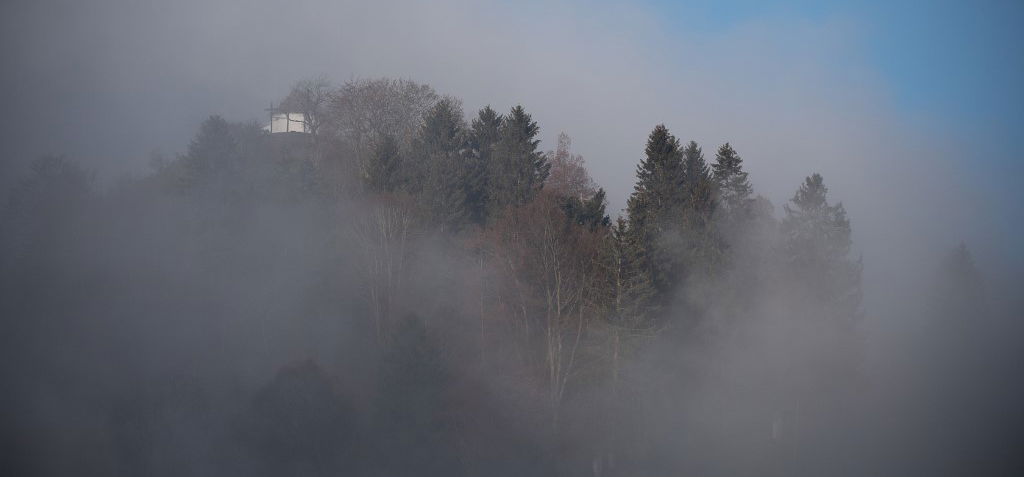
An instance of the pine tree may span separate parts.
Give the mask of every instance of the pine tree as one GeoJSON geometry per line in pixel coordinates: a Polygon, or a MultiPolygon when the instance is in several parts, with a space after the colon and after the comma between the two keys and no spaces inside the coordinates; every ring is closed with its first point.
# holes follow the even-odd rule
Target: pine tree
{"type": "Polygon", "coordinates": [[[683,189],[685,207],[693,220],[689,221],[701,227],[707,224],[715,208],[714,195],[714,182],[709,168],[703,156],[702,150],[695,141],[690,141],[683,151],[683,156],[680,181],[683,189]]]}
{"type": "Polygon", "coordinates": [[[602,262],[606,279],[606,303],[608,319],[612,326],[626,330],[647,329],[650,325],[655,291],[651,276],[643,267],[645,251],[636,234],[631,233],[628,222],[620,216],[610,230],[603,253],[602,262]]]}
{"type": "Polygon", "coordinates": [[[824,260],[828,261],[847,256],[851,245],[851,229],[842,203],[832,206],[827,201],[828,188],[824,185],[822,176],[816,173],[806,178],[790,202],[784,206],[786,216],[783,222],[783,227],[791,257],[796,260],[806,262],[824,260]]]}
{"type": "Polygon", "coordinates": [[[637,182],[634,187],[634,191],[627,203],[628,223],[627,229],[631,240],[638,249],[636,266],[647,275],[646,279],[652,283],[660,300],[664,301],[674,284],[675,260],[664,246],[663,240],[665,233],[672,225],[672,215],[684,202],[683,189],[680,185],[682,172],[682,154],[678,139],[670,133],[664,125],[657,125],[649,136],[645,151],[645,157],[637,167],[637,182]]]}
{"type": "Polygon", "coordinates": [[[478,117],[472,121],[469,140],[472,153],[476,156],[480,158],[486,163],[490,161],[493,151],[494,145],[499,141],[501,128],[505,118],[489,106],[486,106],[478,112],[478,117]]]}
{"type": "Polygon", "coordinates": [[[836,316],[844,320],[852,320],[858,315],[861,295],[860,286],[861,265],[848,257],[851,247],[851,228],[843,204],[830,205],[827,200],[827,189],[820,174],[816,173],[806,179],[791,200],[792,206],[786,205],[782,228],[785,244],[786,257],[794,277],[811,294],[809,298],[820,304],[828,315],[836,316]]]}
{"type": "Polygon", "coordinates": [[[440,101],[425,115],[424,122],[415,142],[415,148],[422,158],[418,165],[418,173],[422,189],[418,191],[422,196],[423,203],[429,217],[440,225],[456,230],[467,223],[471,216],[469,197],[471,171],[467,158],[467,135],[461,107],[456,100],[445,98],[440,101]]]}
{"type": "MultiPolygon", "coordinates": [[[[827,199],[827,189],[820,174],[813,174],[805,180],[785,209],[785,216],[781,229],[783,233],[782,268],[784,275],[773,284],[776,293],[786,297],[783,316],[790,328],[794,345],[789,358],[779,374],[779,402],[790,402],[784,406],[793,409],[793,422],[812,422],[827,419],[844,408],[844,396],[856,389],[850,385],[857,381],[862,360],[863,342],[857,328],[860,316],[860,287],[861,265],[849,257],[851,228],[842,204],[830,205],[827,199]],[[816,404],[807,406],[813,400],[816,404]]],[[[809,443],[825,435],[819,430],[808,430],[807,437],[809,443]]]]}
{"type": "Polygon", "coordinates": [[[710,170],[703,156],[702,150],[695,141],[690,141],[683,150],[682,155],[681,182],[688,194],[700,186],[702,182],[706,182],[711,180],[710,170]]]}
{"type": "Polygon", "coordinates": [[[629,362],[645,338],[655,333],[656,291],[650,274],[643,266],[644,251],[635,234],[630,233],[628,222],[620,216],[607,234],[599,259],[601,265],[603,330],[606,337],[607,348],[603,350],[603,357],[607,363],[608,394],[603,428],[600,434],[609,459],[630,454],[631,443],[643,438],[637,427],[637,390],[624,363],[629,362]]]}
{"type": "Polygon", "coordinates": [[[657,125],[650,135],[645,150],[645,157],[636,168],[637,182],[634,187],[634,191],[627,203],[630,229],[637,233],[648,234],[654,231],[649,228],[657,228],[670,210],[678,206],[681,202],[682,198],[679,186],[682,161],[682,157],[678,140],[670,134],[664,125],[657,125]]]}
{"type": "Polygon", "coordinates": [[[201,124],[199,131],[188,147],[187,154],[181,158],[184,169],[181,179],[183,185],[186,189],[202,186],[213,186],[227,178],[237,165],[237,151],[238,145],[231,132],[231,128],[228,122],[221,117],[215,115],[210,117],[201,124]]]}
{"type": "Polygon", "coordinates": [[[468,151],[471,173],[468,179],[469,183],[467,202],[468,202],[471,222],[482,225],[488,221],[488,206],[491,201],[489,172],[493,166],[494,149],[500,138],[500,130],[505,119],[488,105],[479,111],[477,118],[472,121],[468,141],[469,151],[468,151]]]}
{"type": "Polygon", "coordinates": [[[742,159],[728,142],[718,149],[715,162],[712,166],[714,180],[717,185],[720,201],[730,213],[737,213],[746,207],[752,193],[752,188],[748,178],[748,173],[742,169],[742,159]]]}
{"type": "Polygon", "coordinates": [[[536,138],[540,131],[537,124],[522,106],[514,106],[501,125],[499,132],[499,141],[496,143],[491,163],[489,182],[490,186],[491,212],[495,213],[511,205],[520,205],[529,202],[541,188],[549,173],[550,166],[545,155],[537,149],[540,141],[536,138]]]}

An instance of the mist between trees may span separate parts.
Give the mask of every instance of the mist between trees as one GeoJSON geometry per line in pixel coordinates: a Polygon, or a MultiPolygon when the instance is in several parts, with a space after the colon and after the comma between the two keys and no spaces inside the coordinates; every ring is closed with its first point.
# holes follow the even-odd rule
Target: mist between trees
{"type": "Polygon", "coordinates": [[[861,260],[851,254],[851,220],[818,173],[793,178],[794,197],[779,208],[758,194],[742,165],[758,152],[682,141],[662,124],[654,127],[637,161],[635,188],[622,215],[606,211],[606,198],[563,133],[554,151],[541,151],[538,125],[522,106],[465,113],[459,100],[409,80],[355,80],[337,87],[322,78],[299,81],[279,107],[302,115],[307,133],[267,133],[259,123],[233,123],[215,115],[202,123],[184,155],[153,158],[153,171],[98,188],[90,171],[63,156],[39,157],[8,199],[2,218],[2,463],[13,475],[354,475],[358,476],[961,475],[1022,475],[1021,309],[993,296],[963,243],[935,261],[933,286],[926,293],[905,293],[909,320],[922,325],[897,346],[873,347],[860,326],[869,311],[861,305],[861,260]],[[872,349],[883,349],[874,367],[865,364],[872,349]]]}

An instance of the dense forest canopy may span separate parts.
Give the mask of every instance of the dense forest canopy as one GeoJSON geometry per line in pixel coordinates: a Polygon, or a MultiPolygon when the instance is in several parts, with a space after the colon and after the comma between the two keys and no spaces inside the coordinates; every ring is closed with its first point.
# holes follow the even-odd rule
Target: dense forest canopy
{"type": "Polygon", "coordinates": [[[856,221],[815,170],[792,179],[793,198],[777,205],[757,193],[757,179],[744,169],[759,153],[724,144],[699,144],[662,124],[653,126],[644,148],[625,160],[636,164],[635,184],[621,214],[608,209],[608,198],[564,132],[553,151],[542,150],[539,123],[523,105],[466,111],[460,100],[408,79],[357,79],[338,85],[316,78],[298,81],[279,107],[302,113],[309,133],[269,133],[260,125],[210,116],[181,154],[153,162],[152,172],[99,187],[91,170],[67,156],[39,156],[6,198],[0,230],[0,367],[7,392],[0,399],[0,465],[20,475],[587,475],[1014,475],[1023,470],[1017,446],[1024,434],[1020,379],[1020,309],[991,296],[967,246],[950,237],[951,255],[935,259],[933,287],[915,300],[920,336],[879,369],[865,358],[875,346],[863,333],[862,259],[851,251],[856,221]]]}

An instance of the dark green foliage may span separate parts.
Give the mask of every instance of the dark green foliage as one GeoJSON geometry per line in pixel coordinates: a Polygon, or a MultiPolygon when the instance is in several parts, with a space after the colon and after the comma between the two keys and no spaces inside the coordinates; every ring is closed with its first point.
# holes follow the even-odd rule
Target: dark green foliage
{"type": "Polygon", "coordinates": [[[473,222],[481,225],[487,222],[489,209],[492,200],[490,171],[495,167],[493,163],[494,149],[500,139],[500,133],[504,118],[488,105],[479,111],[477,118],[472,121],[469,133],[469,159],[472,163],[473,173],[470,177],[470,184],[468,200],[470,207],[470,216],[473,222]]]}
{"type": "Polygon", "coordinates": [[[505,118],[489,106],[486,106],[478,112],[478,117],[472,121],[471,127],[470,140],[471,149],[475,155],[488,162],[492,154],[494,145],[499,141],[501,128],[505,118]]]}
{"type": "Polygon", "coordinates": [[[290,201],[309,199],[325,192],[326,180],[315,159],[316,149],[309,134],[269,134],[256,123],[230,123],[216,115],[203,122],[185,154],[169,164],[158,164],[157,180],[165,186],[195,198],[216,198],[220,201],[243,203],[258,198],[274,197],[290,201]]]}
{"type": "Polygon", "coordinates": [[[681,168],[680,179],[686,199],[698,205],[702,206],[706,204],[707,200],[704,196],[706,192],[711,190],[712,176],[709,168],[703,156],[702,150],[695,141],[690,141],[683,150],[682,166],[681,168]]]}
{"type": "Polygon", "coordinates": [[[605,299],[610,323],[615,327],[625,330],[647,329],[653,316],[655,290],[651,275],[643,268],[644,254],[643,244],[637,240],[637,235],[629,231],[629,224],[624,218],[619,217],[607,237],[602,256],[606,289],[605,299]]]}
{"type": "Polygon", "coordinates": [[[490,213],[494,214],[510,206],[521,205],[531,200],[541,188],[550,171],[550,166],[544,154],[538,150],[539,141],[537,137],[540,128],[522,106],[514,106],[501,124],[498,141],[494,146],[494,151],[489,166],[490,213]]]}
{"type": "Polygon", "coordinates": [[[430,220],[452,230],[457,230],[470,221],[473,213],[469,198],[476,190],[478,174],[473,166],[475,162],[468,159],[468,136],[461,107],[455,99],[445,98],[432,107],[424,117],[424,123],[414,145],[416,152],[421,158],[416,171],[417,180],[407,188],[410,192],[420,194],[430,220]]]}
{"type": "Polygon", "coordinates": [[[678,258],[664,246],[667,233],[678,226],[678,218],[674,217],[685,201],[684,189],[681,185],[682,177],[683,156],[678,139],[670,133],[664,125],[657,125],[649,136],[644,156],[637,168],[637,180],[633,193],[627,202],[628,229],[631,239],[641,251],[638,267],[645,272],[657,291],[658,300],[666,300],[673,286],[674,276],[678,273],[677,266],[678,258]]]}
{"type": "Polygon", "coordinates": [[[748,174],[742,168],[742,159],[727,142],[719,148],[716,154],[715,163],[711,165],[714,180],[718,188],[719,199],[728,211],[733,212],[739,211],[748,205],[752,192],[752,188],[748,179],[748,174]]]}
{"type": "Polygon", "coordinates": [[[590,199],[583,199],[576,197],[562,197],[562,207],[570,221],[578,225],[586,227],[591,231],[610,226],[610,219],[606,213],[606,195],[603,189],[599,189],[590,199]]]}
{"type": "Polygon", "coordinates": [[[844,208],[841,203],[834,206],[827,204],[827,190],[821,175],[815,173],[811,176],[807,177],[792,199],[790,204],[784,206],[786,215],[782,225],[791,259],[800,262],[808,264],[821,261],[826,262],[847,257],[851,246],[850,225],[844,208]]]}
{"type": "Polygon", "coordinates": [[[423,124],[417,137],[416,147],[428,155],[435,155],[451,153],[461,153],[467,146],[466,128],[461,107],[458,101],[452,98],[443,98],[434,105],[424,116],[423,124]]]}
{"type": "Polygon", "coordinates": [[[683,214],[684,226],[688,234],[704,234],[716,207],[715,194],[715,185],[709,168],[704,159],[702,150],[695,141],[690,141],[684,149],[681,171],[681,181],[684,197],[683,203],[684,207],[683,214]]]}
{"type": "Polygon", "coordinates": [[[221,117],[214,115],[203,122],[198,133],[189,145],[187,154],[180,159],[184,168],[181,178],[182,184],[186,189],[214,186],[229,179],[232,174],[238,172],[240,155],[238,149],[238,144],[232,133],[229,123],[221,117]]]}
{"type": "Polygon", "coordinates": [[[718,230],[714,226],[713,220],[717,207],[716,192],[717,188],[701,149],[696,142],[690,141],[684,149],[681,176],[684,199],[678,214],[678,231],[666,245],[678,260],[676,273],[680,280],[686,279],[696,275],[706,277],[717,272],[717,265],[722,257],[724,244],[718,230]]]}
{"type": "Polygon", "coordinates": [[[646,235],[656,232],[668,212],[679,205],[682,200],[680,185],[681,177],[682,155],[678,139],[669,133],[665,125],[657,125],[649,136],[645,151],[645,156],[636,168],[637,181],[634,187],[634,191],[627,203],[627,208],[631,230],[635,233],[646,235]]]}
{"type": "Polygon", "coordinates": [[[857,316],[860,303],[860,264],[849,259],[851,244],[851,229],[843,204],[830,205],[827,200],[827,189],[820,174],[815,173],[807,177],[791,200],[784,208],[786,216],[781,224],[787,260],[795,279],[807,286],[807,290],[825,308],[842,319],[852,319],[857,316]]]}

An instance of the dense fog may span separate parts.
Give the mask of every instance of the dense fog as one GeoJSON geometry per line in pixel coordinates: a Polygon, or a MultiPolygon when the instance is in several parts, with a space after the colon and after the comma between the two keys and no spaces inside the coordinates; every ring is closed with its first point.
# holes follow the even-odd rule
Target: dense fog
{"type": "Polygon", "coordinates": [[[679,51],[693,53],[702,72],[681,78],[638,51],[659,34],[611,40],[596,31],[634,32],[653,24],[646,12],[613,6],[571,23],[581,5],[493,7],[441,1],[437,6],[298,3],[285,12],[231,2],[177,6],[27,2],[4,6],[4,36],[36,39],[22,52],[4,52],[4,63],[19,72],[0,81],[11,96],[0,162],[0,380],[0,467],[5,475],[510,475],[650,476],[663,475],[1022,475],[1024,432],[1024,301],[1019,294],[1022,256],[1009,221],[1020,216],[1019,177],[1010,173],[986,183],[957,167],[955,141],[901,123],[868,88],[832,93],[865,79],[856,75],[822,76],[817,69],[831,50],[799,50],[778,82],[746,77],[716,81],[714,67],[742,73],[713,55],[743,51],[766,64],[816,25],[755,49],[762,28],[679,51]]]}

